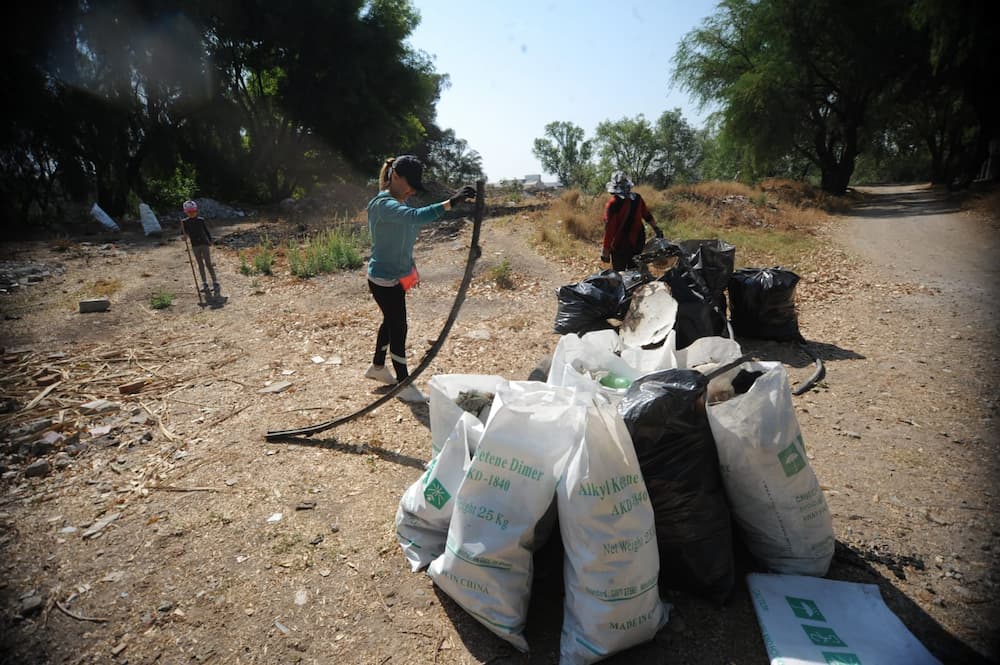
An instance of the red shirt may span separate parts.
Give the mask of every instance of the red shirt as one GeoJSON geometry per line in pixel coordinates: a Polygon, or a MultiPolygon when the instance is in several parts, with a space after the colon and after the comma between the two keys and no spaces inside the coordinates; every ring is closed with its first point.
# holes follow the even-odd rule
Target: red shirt
{"type": "Polygon", "coordinates": [[[604,214],[605,228],[603,243],[603,254],[608,255],[616,249],[622,249],[626,247],[641,250],[641,243],[644,236],[642,225],[642,219],[652,224],[654,220],[643,199],[638,193],[634,193],[634,205],[632,199],[613,196],[607,201],[604,214]],[[630,209],[634,211],[626,232],[621,232],[626,223],[630,209]]]}

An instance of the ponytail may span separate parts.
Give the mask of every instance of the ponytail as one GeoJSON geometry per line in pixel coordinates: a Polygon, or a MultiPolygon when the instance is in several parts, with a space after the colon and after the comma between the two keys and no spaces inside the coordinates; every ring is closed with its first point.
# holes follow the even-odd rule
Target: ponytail
{"type": "Polygon", "coordinates": [[[385,160],[381,168],[379,176],[379,190],[386,190],[389,186],[392,165],[395,160],[393,156],[385,160]]]}

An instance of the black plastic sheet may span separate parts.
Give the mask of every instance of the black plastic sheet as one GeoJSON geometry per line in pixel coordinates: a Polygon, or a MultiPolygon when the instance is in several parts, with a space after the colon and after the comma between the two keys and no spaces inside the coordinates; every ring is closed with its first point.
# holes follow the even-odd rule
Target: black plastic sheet
{"type": "Polygon", "coordinates": [[[632,384],[618,407],[631,435],[653,508],[661,566],[660,583],[661,587],[695,592],[717,602],[725,602],[732,590],[735,579],[731,518],[719,470],[717,453],[704,406],[708,378],[694,370],[671,369],[646,375],[632,384]]]}

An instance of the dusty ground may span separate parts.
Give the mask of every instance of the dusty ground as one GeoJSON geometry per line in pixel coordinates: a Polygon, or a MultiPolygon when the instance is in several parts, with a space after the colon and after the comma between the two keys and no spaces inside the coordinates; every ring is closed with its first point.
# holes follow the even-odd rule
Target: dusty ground
{"type": "MultiPolygon", "coordinates": [[[[400,495],[420,474],[430,450],[427,407],[390,403],[369,416],[299,445],[264,443],[263,431],[342,416],[379,395],[363,377],[378,322],[361,272],[300,280],[238,275],[236,251],[216,249],[227,305],[203,310],[195,299],[183,245],[174,239],[158,243],[127,233],[115,244],[74,244],[62,253],[45,244],[4,245],[2,261],[42,263],[53,273],[19,295],[2,297],[3,393],[23,406],[54,385],[28,412],[0,416],[3,427],[36,420],[70,438],[36,447],[40,434],[8,432],[2,446],[28,460],[8,460],[0,493],[2,662],[255,663],[552,663],[557,661],[560,602],[558,581],[539,580],[527,632],[533,653],[520,655],[468,617],[421,574],[411,574],[394,539],[393,518],[400,495]],[[99,279],[119,281],[109,313],[80,315],[75,307],[99,279]],[[80,404],[104,397],[120,407],[97,415],[81,415],[80,404]],[[179,294],[168,310],[149,309],[149,294],[161,289],[179,294]],[[47,476],[24,478],[24,466],[38,455],[52,464],[47,476]],[[149,381],[138,394],[121,395],[117,386],[140,379],[149,381]],[[280,394],[258,392],[276,380],[293,384],[280,394]]],[[[829,577],[878,584],[889,606],[944,663],[986,662],[1000,658],[997,636],[1000,533],[993,487],[997,471],[997,220],[974,219],[926,188],[878,188],[851,216],[830,222],[822,250],[797,265],[801,330],[826,362],[827,376],[817,389],[796,399],[802,431],[834,516],[840,548],[829,577]]],[[[451,336],[419,385],[436,372],[493,373],[525,379],[539,357],[553,348],[554,289],[599,268],[593,264],[546,261],[527,244],[523,218],[487,223],[472,291],[451,336]],[[505,258],[515,269],[516,289],[498,290],[486,273],[505,258]]],[[[679,593],[665,593],[675,607],[670,624],[655,641],[606,662],[758,664],[768,662],[746,591],[742,587],[723,609],[679,593]]],[[[409,299],[411,366],[415,366],[447,315],[467,254],[468,228],[421,243],[417,256],[424,282],[409,299]]],[[[747,351],[787,362],[792,379],[802,381],[811,371],[806,355],[780,344],[745,342],[747,351]]],[[[248,231],[252,221],[215,232],[248,231]]]]}

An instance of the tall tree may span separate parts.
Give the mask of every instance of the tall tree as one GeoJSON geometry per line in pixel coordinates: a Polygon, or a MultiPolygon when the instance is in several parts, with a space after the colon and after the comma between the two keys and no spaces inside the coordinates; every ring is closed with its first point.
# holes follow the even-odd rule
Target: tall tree
{"type": "MultiPolygon", "coordinates": [[[[1000,97],[997,93],[996,68],[1000,58],[1000,40],[996,39],[1000,22],[1000,6],[987,0],[915,0],[911,15],[916,27],[924,32],[929,44],[923,74],[911,88],[909,97],[916,105],[910,108],[910,116],[921,129],[931,153],[935,181],[966,186],[975,178],[989,151],[991,142],[1000,141],[1000,97]]],[[[992,174],[997,178],[998,169],[992,174]]]]}
{"type": "Polygon", "coordinates": [[[430,177],[449,187],[465,184],[477,179],[486,179],[482,166],[482,157],[478,152],[469,148],[467,140],[457,138],[453,129],[445,129],[439,138],[429,143],[428,150],[428,157],[430,177]]]}
{"type": "Polygon", "coordinates": [[[588,166],[593,153],[592,141],[584,140],[585,133],[583,129],[567,121],[557,121],[545,125],[545,138],[535,138],[532,152],[541,163],[544,170],[557,176],[562,184],[568,187],[586,185],[588,178],[588,166]]]}
{"type": "Polygon", "coordinates": [[[841,194],[848,186],[858,153],[862,150],[861,133],[872,106],[909,64],[898,57],[899,47],[911,34],[907,18],[908,0],[817,0],[807,3],[790,0],[722,0],[715,13],[683,39],[674,58],[674,79],[695,94],[703,104],[714,103],[720,105],[728,135],[741,138],[764,169],[796,152],[816,165],[821,174],[821,186],[828,192],[841,194]]]}
{"type": "Polygon", "coordinates": [[[153,195],[152,184],[174,174],[180,163],[191,164],[204,192],[272,201],[309,186],[339,163],[372,172],[384,156],[419,145],[433,123],[434,107],[446,78],[434,72],[429,56],[412,50],[405,42],[420,18],[409,0],[305,0],[296,3],[238,2],[234,0],[154,0],[138,3],[127,0],[40,0],[4,6],[4,23],[19,27],[0,47],[5,67],[0,79],[18,93],[7,107],[14,124],[0,129],[0,192],[13,197],[24,217],[54,198],[95,199],[112,215],[122,214],[133,197],[153,195]]]}
{"type": "Polygon", "coordinates": [[[634,182],[647,182],[652,176],[654,162],[658,156],[659,150],[656,134],[652,125],[642,114],[633,118],[625,118],[615,121],[609,120],[599,123],[595,131],[595,140],[603,167],[609,171],[621,170],[627,173],[634,182]]]}
{"type": "Polygon", "coordinates": [[[704,157],[706,133],[695,129],[684,119],[679,107],[661,114],[655,125],[655,138],[658,150],[653,166],[652,181],[659,187],[666,187],[678,181],[693,181],[699,178],[699,169],[704,157]]]}

